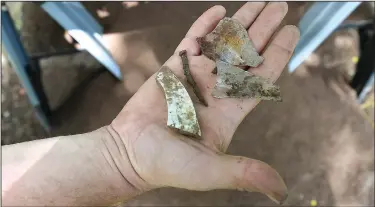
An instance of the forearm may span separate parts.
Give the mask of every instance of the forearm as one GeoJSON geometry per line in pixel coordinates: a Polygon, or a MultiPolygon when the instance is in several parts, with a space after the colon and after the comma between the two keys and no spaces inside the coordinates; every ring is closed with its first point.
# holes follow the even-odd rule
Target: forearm
{"type": "Polygon", "coordinates": [[[108,205],[134,196],[146,190],[144,185],[141,180],[134,171],[128,159],[125,146],[119,137],[112,136],[111,127],[106,127],[89,133],[77,135],[52,138],[6,146],[2,146],[2,192],[4,205],[28,205],[32,206],[51,205],[67,206],[78,205],[108,205]]]}

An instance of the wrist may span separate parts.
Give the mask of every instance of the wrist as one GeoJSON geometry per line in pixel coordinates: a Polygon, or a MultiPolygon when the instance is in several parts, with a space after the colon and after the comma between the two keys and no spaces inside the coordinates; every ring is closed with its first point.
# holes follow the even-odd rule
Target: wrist
{"type": "Polygon", "coordinates": [[[102,128],[105,134],[102,139],[106,149],[110,157],[110,164],[114,168],[118,170],[118,172],[126,183],[128,183],[130,189],[132,189],[132,197],[138,195],[155,188],[147,183],[137,172],[134,167],[129,156],[129,152],[127,144],[127,138],[119,135],[119,134],[112,124],[109,125],[102,128]]]}

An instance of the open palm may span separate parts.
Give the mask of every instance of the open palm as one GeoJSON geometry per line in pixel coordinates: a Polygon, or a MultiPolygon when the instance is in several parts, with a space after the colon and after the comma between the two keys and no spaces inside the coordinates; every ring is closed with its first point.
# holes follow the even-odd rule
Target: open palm
{"type": "MultiPolygon", "coordinates": [[[[262,192],[275,201],[281,202],[286,198],[287,192],[286,186],[277,172],[268,165],[260,161],[248,158],[228,155],[224,154],[230,143],[236,129],[246,115],[256,106],[259,101],[252,99],[216,99],[212,97],[211,93],[216,81],[216,75],[210,74],[216,64],[201,54],[199,46],[195,39],[204,36],[213,30],[218,23],[225,15],[226,11],[222,6],[214,6],[201,15],[191,27],[186,36],[177,48],[175,53],[165,63],[180,79],[186,81],[183,73],[181,60],[177,53],[181,50],[187,49],[191,72],[209,106],[205,107],[196,101],[195,106],[202,133],[202,139],[189,138],[179,134],[167,127],[167,106],[163,91],[157,84],[155,80],[155,75],[148,79],[126,105],[110,126],[122,140],[125,145],[130,162],[135,171],[146,185],[157,187],[169,186],[194,190],[230,189],[262,192]]],[[[253,73],[276,81],[289,59],[299,38],[299,30],[294,26],[285,26],[277,32],[275,38],[268,44],[287,12],[288,8],[286,3],[270,3],[256,2],[247,3],[232,16],[244,25],[248,29],[249,35],[255,46],[265,60],[259,67],[250,69],[253,73]]]]}

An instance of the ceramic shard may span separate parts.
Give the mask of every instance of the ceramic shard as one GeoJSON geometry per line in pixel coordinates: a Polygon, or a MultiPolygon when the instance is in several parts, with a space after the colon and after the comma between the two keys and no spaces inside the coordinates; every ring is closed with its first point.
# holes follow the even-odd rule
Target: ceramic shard
{"type": "Polygon", "coordinates": [[[163,90],[166,99],[168,111],[168,117],[167,126],[171,128],[176,129],[181,134],[198,138],[201,137],[201,132],[196,113],[193,103],[187,91],[184,86],[174,74],[169,67],[164,66],[156,73],[156,80],[163,90]]]}
{"type": "Polygon", "coordinates": [[[203,54],[214,61],[219,60],[223,61],[232,65],[241,66],[247,66],[256,67],[263,62],[263,57],[259,56],[255,49],[253,44],[250,39],[246,30],[238,21],[231,18],[225,17],[219,23],[213,31],[204,37],[198,37],[197,41],[199,44],[203,54]]]}
{"type": "Polygon", "coordinates": [[[222,61],[216,61],[217,71],[217,81],[214,89],[211,95],[216,98],[256,98],[261,100],[265,100],[282,101],[279,87],[274,85],[268,80],[259,76],[257,76],[249,72],[245,71],[240,68],[231,65],[222,61]]]}

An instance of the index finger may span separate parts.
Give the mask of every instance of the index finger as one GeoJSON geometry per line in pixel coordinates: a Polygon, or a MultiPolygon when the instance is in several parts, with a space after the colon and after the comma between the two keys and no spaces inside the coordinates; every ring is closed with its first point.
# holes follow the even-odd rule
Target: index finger
{"type": "Polygon", "coordinates": [[[202,37],[204,36],[213,30],[219,22],[224,17],[226,13],[226,9],[222,6],[221,5],[217,5],[212,7],[202,14],[193,24],[188,31],[186,35],[186,37],[202,37]]]}
{"type": "Polygon", "coordinates": [[[175,52],[176,53],[177,53],[182,50],[187,50],[188,55],[199,55],[200,53],[200,47],[196,40],[197,37],[202,37],[209,33],[214,29],[221,19],[225,17],[226,11],[224,7],[220,5],[217,5],[212,7],[203,13],[192,25],[188,31],[185,37],[181,42],[177,48],[175,52]]]}

